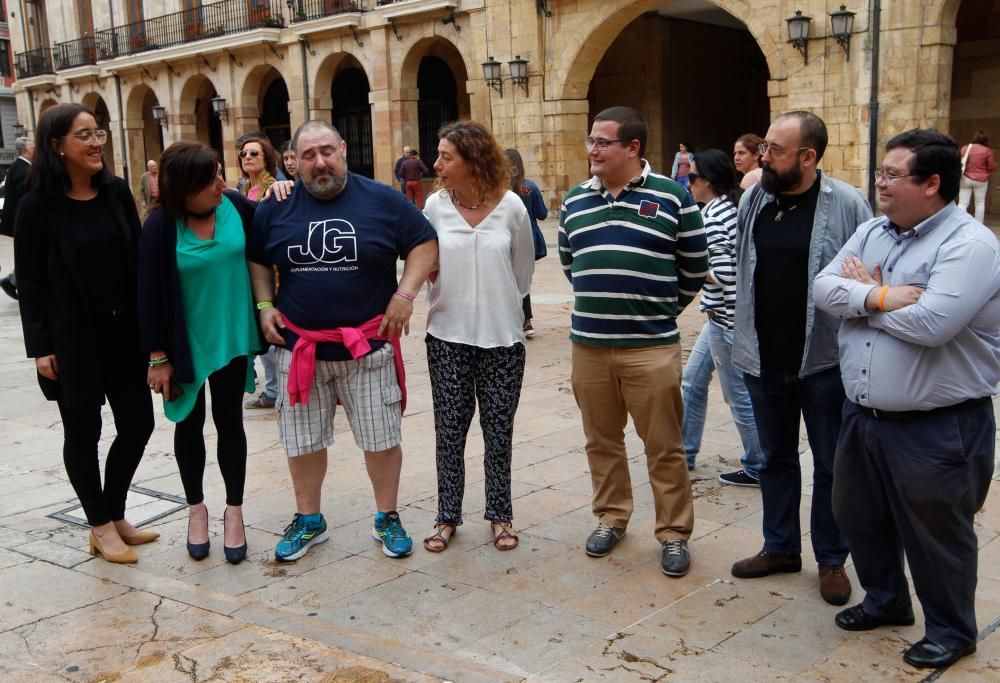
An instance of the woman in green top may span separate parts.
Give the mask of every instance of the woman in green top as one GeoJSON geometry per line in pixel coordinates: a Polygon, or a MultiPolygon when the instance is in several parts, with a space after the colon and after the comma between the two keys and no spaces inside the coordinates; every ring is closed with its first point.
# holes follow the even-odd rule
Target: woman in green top
{"type": "Polygon", "coordinates": [[[164,413],[176,425],[173,445],[189,508],[187,551],[197,561],[209,554],[208,517],[202,486],[206,457],[204,435],[206,381],[211,388],[213,417],[218,433],[217,455],[226,490],[224,549],[227,561],[235,564],[245,559],[247,547],[243,525],[242,504],[246,467],[247,445],[242,416],[242,395],[255,387],[250,356],[260,350],[260,339],[253,308],[245,251],[245,235],[252,222],[254,204],[226,187],[215,151],[199,143],[179,142],[168,148],[160,158],[159,205],[147,218],[140,241],[139,305],[141,348],[149,354],[149,388],[164,397],[164,413]]]}

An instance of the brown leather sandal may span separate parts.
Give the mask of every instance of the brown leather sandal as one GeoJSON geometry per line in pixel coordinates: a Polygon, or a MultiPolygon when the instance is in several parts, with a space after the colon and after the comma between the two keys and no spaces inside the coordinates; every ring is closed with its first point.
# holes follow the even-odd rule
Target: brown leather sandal
{"type": "Polygon", "coordinates": [[[492,521],[491,526],[493,537],[493,543],[496,548],[501,551],[511,550],[517,547],[519,543],[519,539],[517,535],[512,532],[512,526],[511,522],[492,521]],[[506,539],[513,539],[512,543],[508,545],[501,545],[501,541],[506,539]]]}
{"type": "Polygon", "coordinates": [[[436,532],[423,540],[424,547],[428,552],[439,553],[447,549],[451,539],[457,534],[457,525],[450,523],[437,523],[434,528],[436,532]],[[447,536],[443,536],[443,530],[451,528],[451,533],[447,536]]]}

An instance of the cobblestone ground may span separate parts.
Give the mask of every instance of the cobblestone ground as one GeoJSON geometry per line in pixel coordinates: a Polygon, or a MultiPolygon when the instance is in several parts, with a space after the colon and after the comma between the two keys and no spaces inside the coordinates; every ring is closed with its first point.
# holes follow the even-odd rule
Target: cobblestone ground
{"type": "MultiPolygon", "coordinates": [[[[729,575],[731,563],[760,549],[761,504],[758,490],[720,486],[716,476],[738,462],[739,439],[717,386],[713,386],[703,454],[692,478],[696,513],[692,571],[680,580],[661,575],[642,446],[630,426],[627,439],[636,508],[627,536],[611,556],[594,560],[583,555],[583,544],[594,523],[590,510],[591,488],[580,421],[569,387],[569,289],[553,254],[539,263],[533,295],[538,335],[528,343],[528,363],[516,426],[513,477],[519,548],[502,554],[494,549],[484,520],[482,445],[478,425],[473,425],[467,456],[466,522],[445,554],[429,554],[418,545],[433,523],[436,500],[432,412],[422,337],[427,307],[421,297],[405,347],[411,404],[404,420],[404,465],[400,498],[402,519],[418,541],[413,556],[399,561],[385,558],[369,536],[373,503],[363,461],[341,416],[324,494],[331,539],[294,564],[276,564],[271,549],[293,513],[293,494],[272,411],[247,411],[246,422],[250,449],[245,509],[250,555],[240,566],[227,566],[220,551],[225,492],[211,457],[205,478],[213,545],[211,557],[197,564],[185,553],[186,513],[179,505],[137,493],[130,498],[130,519],[167,515],[149,524],[162,534],[158,542],[138,547],[139,564],[119,567],[87,555],[85,529],[49,516],[76,504],[61,463],[61,430],[55,406],[41,399],[30,361],[25,360],[16,303],[0,295],[0,679],[7,681],[200,681],[645,680],[711,681],[998,680],[1000,670],[1000,558],[1000,505],[996,486],[976,520],[981,548],[977,606],[982,636],[979,651],[942,674],[911,669],[901,662],[901,651],[922,636],[922,614],[916,626],[851,635],[834,627],[836,609],[821,601],[808,537],[802,573],[741,582],[729,575]]],[[[183,495],[172,453],[172,428],[158,407],[157,426],[134,483],[148,492],[183,495]]],[[[687,348],[702,323],[695,309],[680,317],[687,348]]],[[[1,238],[0,265],[11,265],[11,240],[1,238]]],[[[803,486],[802,515],[808,519],[811,486],[803,486]]],[[[808,473],[811,459],[803,433],[801,462],[808,473]]],[[[206,429],[210,454],[216,438],[210,424],[206,429]]]]}

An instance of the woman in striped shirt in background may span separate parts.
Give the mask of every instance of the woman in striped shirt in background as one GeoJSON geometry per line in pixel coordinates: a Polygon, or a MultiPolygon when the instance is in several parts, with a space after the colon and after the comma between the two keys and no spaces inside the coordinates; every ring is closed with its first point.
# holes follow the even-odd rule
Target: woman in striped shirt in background
{"type": "Polygon", "coordinates": [[[702,290],[700,309],[708,318],[692,350],[683,371],[682,388],[685,413],[682,428],[682,436],[689,469],[693,470],[703,434],[709,388],[713,371],[717,370],[724,397],[740,435],[744,450],[739,471],[720,474],[719,478],[723,483],[745,486],[758,486],[758,471],[763,459],[750,399],[741,373],[731,363],[736,278],[735,243],[737,220],[736,200],[738,196],[735,169],[729,155],[719,150],[709,149],[694,154],[688,176],[692,195],[702,208],[709,250],[709,272],[702,290]]]}

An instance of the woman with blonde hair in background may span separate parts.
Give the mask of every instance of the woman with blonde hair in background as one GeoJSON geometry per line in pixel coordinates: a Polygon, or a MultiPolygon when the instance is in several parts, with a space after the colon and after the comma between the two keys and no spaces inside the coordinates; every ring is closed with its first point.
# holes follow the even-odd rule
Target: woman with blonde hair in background
{"type": "Polygon", "coordinates": [[[462,521],[462,505],[465,486],[465,448],[468,431],[478,403],[485,446],[485,519],[491,523],[493,543],[498,550],[515,549],[519,541],[512,529],[511,469],[513,426],[524,372],[525,358],[522,300],[530,289],[535,254],[529,216],[519,196],[510,190],[510,163],[493,137],[479,122],[463,121],[444,125],[439,132],[438,157],[434,165],[442,190],[429,196],[423,212],[438,233],[439,268],[432,276],[426,341],[435,420],[438,487],[438,510],[434,533],[423,541],[427,551],[444,551],[462,521]]]}

